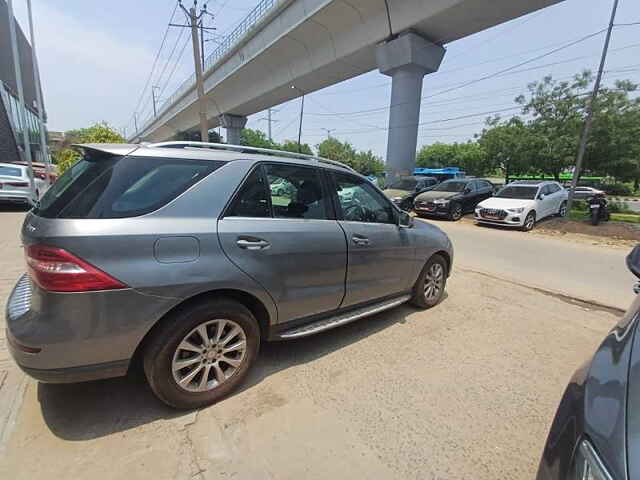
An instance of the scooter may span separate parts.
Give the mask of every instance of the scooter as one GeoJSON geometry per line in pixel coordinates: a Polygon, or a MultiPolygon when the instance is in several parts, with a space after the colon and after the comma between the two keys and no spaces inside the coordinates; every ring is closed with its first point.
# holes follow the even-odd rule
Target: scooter
{"type": "Polygon", "coordinates": [[[603,194],[597,194],[589,198],[588,203],[590,211],[591,223],[593,225],[597,225],[601,221],[609,221],[610,215],[608,208],[608,202],[603,194]]]}

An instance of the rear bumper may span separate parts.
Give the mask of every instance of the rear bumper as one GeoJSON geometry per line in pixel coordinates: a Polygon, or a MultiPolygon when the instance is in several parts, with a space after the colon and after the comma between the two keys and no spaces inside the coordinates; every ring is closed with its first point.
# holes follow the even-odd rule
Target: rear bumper
{"type": "Polygon", "coordinates": [[[33,203],[32,199],[31,199],[30,195],[22,193],[18,193],[8,192],[0,190],[0,202],[5,203],[12,203],[16,204],[29,205],[33,203]]]}
{"type": "Polygon", "coordinates": [[[16,363],[30,376],[46,382],[76,382],[124,375],[137,347],[151,327],[173,304],[176,300],[144,295],[133,289],[75,293],[55,293],[42,290],[25,275],[18,282],[9,298],[6,311],[7,341],[9,349],[16,363]]]}
{"type": "Polygon", "coordinates": [[[60,369],[33,369],[17,364],[27,375],[41,382],[48,383],[76,383],[118,377],[126,375],[130,362],[126,360],[108,363],[60,369]]]}

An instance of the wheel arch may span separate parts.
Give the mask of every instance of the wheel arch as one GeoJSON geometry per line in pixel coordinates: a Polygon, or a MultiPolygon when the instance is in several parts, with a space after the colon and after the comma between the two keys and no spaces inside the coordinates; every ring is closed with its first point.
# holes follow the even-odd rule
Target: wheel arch
{"type": "Polygon", "coordinates": [[[187,309],[198,303],[213,299],[218,299],[222,298],[234,300],[248,308],[256,319],[260,330],[261,339],[267,339],[272,319],[266,306],[255,296],[245,291],[236,289],[215,289],[196,294],[178,303],[157,320],[144,336],[136,348],[130,362],[129,370],[141,364],[142,356],[146,346],[153,334],[163,325],[177,312],[187,309]]]}
{"type": "MultiPolygon", "coordinates": [[[[435,255],[439,255],[443,257],[446,263],[447,271],[447,277],[450,276],[452,265],[452,260],[450,255],[447,251],[443,250],[439,250],[435,252],[429,258],[433,257],[435,255]]],[[[429,260],[428,258],[427,261],[429,260]]]]}

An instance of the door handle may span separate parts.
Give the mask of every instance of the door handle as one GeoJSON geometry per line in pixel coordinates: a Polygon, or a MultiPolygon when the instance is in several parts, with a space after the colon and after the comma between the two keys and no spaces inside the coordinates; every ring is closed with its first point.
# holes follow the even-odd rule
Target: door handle
{"type": "Polygon", "coordinates": [[[256,238],[238,238],[236,243],[240,248],[248,250],[261,250],[270,247],[270,243],[265,240],[256,238]]]}
{"type": "Polygon", "coordinates": [[[366,246],[370,245],[370,241],[368,238],[361,236],[357,235],[353,235],[355,236],[352,236],[352,240],[355,245],[362,246],[366,246]]]}

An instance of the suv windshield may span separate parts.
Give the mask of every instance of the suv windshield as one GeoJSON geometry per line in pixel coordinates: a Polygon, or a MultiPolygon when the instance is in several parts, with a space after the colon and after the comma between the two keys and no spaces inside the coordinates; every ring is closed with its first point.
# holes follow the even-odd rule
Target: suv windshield
{"type": "Polygon", "coordinates": [[[462,192],[465,188],[467,186],[467,182],[455,181],[445,181],[434,188],[432,191],[451,192],[462,192]]]}
{"type": "Polygon", "coordinates": [[[169,202],[225,163],[213,161],[147,157],[117,156],[98,153],[92,153],[82,158],[70,168],[50,187],[32,213],[47,218],[122,218],[142,215],[156,210],[169,202]]]}
{"type": "Polygon", "coordinates": [[[413,178],[401,178],[389,186],[388,189],[407,190],[414,190],[417,184],[417,180],[413,178]]]}
{"type": "Polygon", "coordinates": [[[501,198],[518,199],[522,199],[531,200],[535,198],[538,187],[526,186],[506,186],[499,191],[495,196],[501,198]]]}

